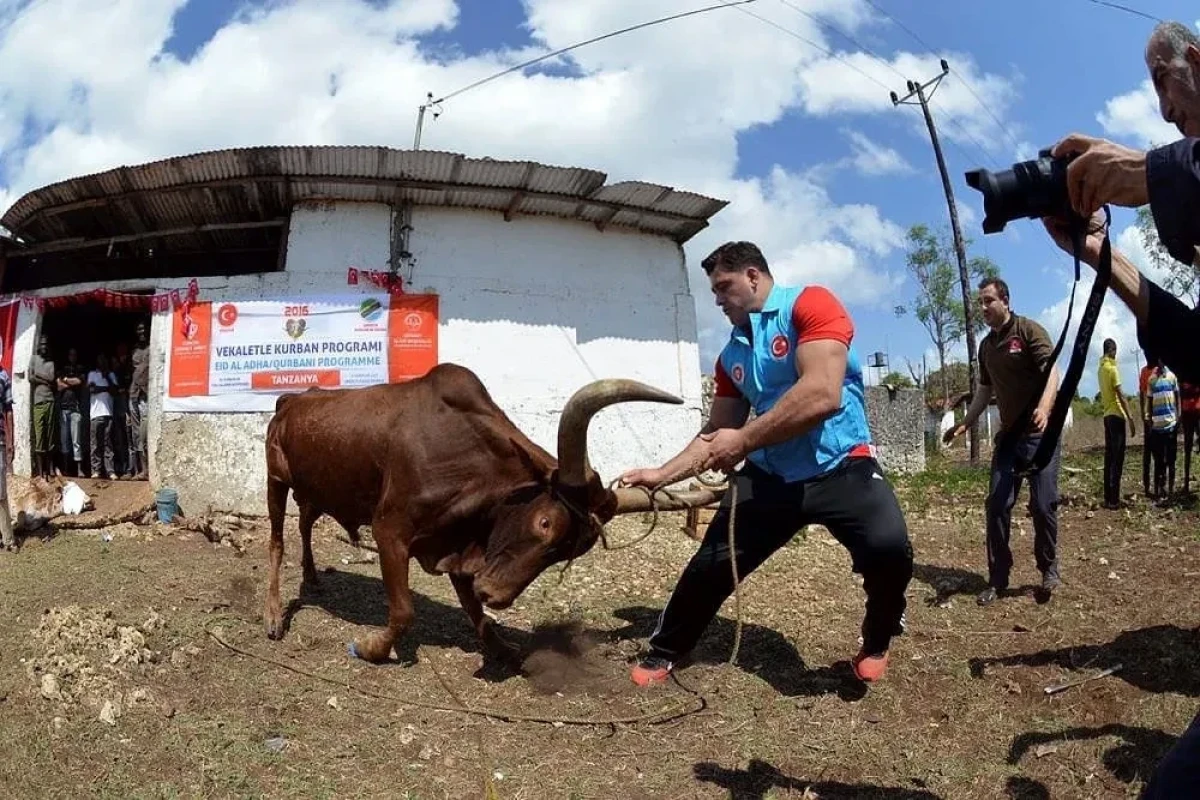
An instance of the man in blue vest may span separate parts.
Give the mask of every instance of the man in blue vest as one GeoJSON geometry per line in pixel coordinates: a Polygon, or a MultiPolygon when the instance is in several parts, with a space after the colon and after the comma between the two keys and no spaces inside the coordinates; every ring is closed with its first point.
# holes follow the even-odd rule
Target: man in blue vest
{"type": "MultiPolygon", "coordinates": [[[[854,572],[861,574],[867,602],[860,649],[852,662],[856,676],[867,683],[881,679],[886,671],[890,639],[902,631],[913,558],[905,520],[891,486],[877,462],[866,417],[861,366],[851,343],[855,329],[845,309],[833,294],[818,285],[800,289],[775,284],[760,248],[749,242],[727,242],[702,261],[718,305],[734,327],[715,367],[716,390],[708,422],[683,451],[658,468],[631,470],[620,477],[624,485],[652,487],[672,483],[699,469],[731,472],[744,458],[746,465],[730,477],[737,483],[736,562],[739,579],[744,579],[807,524],[822,524],[850,552],[854,572]],[[751,408],[757,416],[747,423],[751,408]]],[[[676,663],[688,654],[733,589],[728,541],[729,497],[708,526],[704,541],[683,572],[649,640],[649,652],[630,674],[639,686],[665,681],[676,663]]]]}

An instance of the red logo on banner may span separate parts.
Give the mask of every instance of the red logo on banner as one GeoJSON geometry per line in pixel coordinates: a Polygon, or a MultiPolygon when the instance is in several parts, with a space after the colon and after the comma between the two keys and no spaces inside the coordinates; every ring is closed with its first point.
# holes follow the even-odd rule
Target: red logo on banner
{"type": "Polygon", "coordinates": [[[219,307],[217,315],[218,323],[223,327],[232,327],[235,323],[238,317],[237,307],[231,303],[225,303],[219,307]]]}

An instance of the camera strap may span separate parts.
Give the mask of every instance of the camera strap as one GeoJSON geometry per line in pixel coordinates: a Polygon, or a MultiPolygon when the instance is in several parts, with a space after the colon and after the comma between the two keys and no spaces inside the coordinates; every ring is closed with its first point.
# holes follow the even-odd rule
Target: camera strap
{"type": "MultiPolygon", "coordinates": [[[[1091,339],[1111,278],[1111,245],[1109,231],[1112,214],[1105,206],[1106,223],[1096,275],[1076,335],[1070,361],[1036,451],[1028,461],[1013,454],[1014,475],[1028,477],[1038,473],[1048,465],[1057,448],[1066,416],[1074,399],[1079,381],[1086,363],[1091,339]]],[[[1087,233],[1088,220],[1079,220],[1072,230],[1075,278],[1068,307],[1067,318],[1055,348],[1042,373],[1039,390],[997,447],[1015,448],[1017,440],[1028,430],[1035,410],[1065,343],[1071,320],[1076,289],[1081,278],[1081,255],[1087,233]]]]}

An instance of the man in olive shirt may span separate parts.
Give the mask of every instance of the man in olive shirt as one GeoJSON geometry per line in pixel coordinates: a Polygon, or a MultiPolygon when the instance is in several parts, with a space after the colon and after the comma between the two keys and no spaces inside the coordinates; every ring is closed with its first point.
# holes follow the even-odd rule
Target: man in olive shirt
{"type": "Polygon", "coordinates": [[[48,478],[51,477],[53,471],[54,429],[54,411],[56,376],[54,363],[50,357],[48,339],[43,334],[39,338],[36,354],[32,357],[29,370],[29,380],[32,387],[33,419],[33,448],[36,458],[35,474],[48,478]]]}
{"type": "Polygon", "coordinates": [[[129,420],[136,465],[131,466],[131,470],[137,469],[136,480],[145,480],[148,476],[147,435],[146,417],[148,405],[149,345],[146,322],[138,322],[136,329],[137,342],[131,356],[132,374],[129,392],[129,420]]]}
{"type": "MultiPolygon", "coordinates": [[[[1056,396],[1059,375],[1055,364],[1043,389],[1041,379],[1053,352],[1053,344],[1044,328],[1031,319],[1012,313],[1008,285],[997,277],[981,281],[979,299],[984,319],[991,330],[979,344],[980,377],[978,390],[962,423],[945,434],[946,442],[963,434],[986,409],[994,392],[1000,416],[1000,426],[992,456],[990,489],[986,507],[989,587],[976,598],[980,605],[990,604],[1008,589],[1013,560],[1010,546],[1011,514],[1022,479],[1013,473],[1017,457],[1027,462],[1037,450],[1056,396]],[[1013,430],[1025,410],[1037,401],[1026,430],[1013,430]]],[[[1039,602],[1046,602],[1060,583],[1057,547],[1058,529],[1057,516],[1060,449],[1058,445],[1046,467],[1030,478],[1031,508],[1035,530],[1034,553],[1043,580],[1037,594],[1039,602]]]]}

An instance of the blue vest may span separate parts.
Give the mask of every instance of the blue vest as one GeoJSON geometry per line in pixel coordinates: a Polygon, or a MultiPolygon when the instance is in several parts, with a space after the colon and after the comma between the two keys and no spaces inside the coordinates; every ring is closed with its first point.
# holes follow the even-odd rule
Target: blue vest
{"type": "MultiPolygon", "coordinates": [[[[766,414],[798,380],[795,359],[798,335],[792,321],[792,308],[803,289],[775,285],[768,296],[762,311],[750,314],[749,324],[752,336],[748,338],[745,331],[735,326],[720,356],[720,362],[726,373],[759,415],[766,414]]],[[[861,365],[853,345],[849,350],[839,410],[809,431],[795,438],[754,451],[747,456],[750,462],[788,482],[800,481],[826,473],[836,467],[857,447],[872,444],[866,415],[861,365]]]]}

